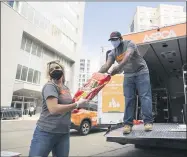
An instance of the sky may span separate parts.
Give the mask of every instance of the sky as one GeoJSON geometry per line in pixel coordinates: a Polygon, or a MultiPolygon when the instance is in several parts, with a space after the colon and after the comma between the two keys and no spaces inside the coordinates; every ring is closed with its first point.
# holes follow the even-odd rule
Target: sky
{"type": "MultiPolygon", "coordinates": [[[[122,33],[123,34],[129,33],[129,27],[131,23],[136,10],[137,6],[158,7],[160,3],[165,4],[178,5],[185,6],[185,2],[86,2],[85,9],[84,21],[83,32],[83,36],[82,53],[88,57],[86,58],[91,58],[92,62],[98,61],[102,46],[110,46],[110,42],[108,42],[108,40],[110,33],[114,31],[118,31],[122,33]]],[[[95,67],[91,67],[93,71],[94,70],[98,69],[98,67],[93,66],[95,67]]]]}

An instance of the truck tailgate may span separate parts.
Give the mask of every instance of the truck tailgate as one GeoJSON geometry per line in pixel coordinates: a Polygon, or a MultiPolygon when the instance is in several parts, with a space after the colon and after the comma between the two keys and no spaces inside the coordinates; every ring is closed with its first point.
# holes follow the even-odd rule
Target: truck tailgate
{"type": "Polygon", "coordinates": [[[186,133],[187,135],[186,129],[186,125],[182,124],[175,124],[163,123],[165,124],[159,123],[157,123],[153,125],[153,131],[149,132],[146,132],[145,133],[143,124],[133,126],[133,131],[129,134],[124,135],[123,132],[123,128],[119,128],[110,132],[106,135],[107,141],[112,142],[116,142],[122,144],[128,144],[126,143],[135,144],[142,144],[142,143],[150,145],[153,144],[153,145],[156,144],[154,143],[167,145],[172,142],[172,143],[176,141],[176,142],[185,143],[185,148],[187,143],[186,137],[187,138],[186,133]]]}

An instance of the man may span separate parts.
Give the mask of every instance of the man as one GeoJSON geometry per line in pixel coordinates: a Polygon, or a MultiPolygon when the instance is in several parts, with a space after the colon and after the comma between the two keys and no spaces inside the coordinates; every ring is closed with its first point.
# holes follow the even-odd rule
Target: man
{"type": "Polygon", "coordinates": [[[29,114],[31,118],[32,116],[34,111],[34,107],[32,105],[29,109],[29,114]]]}
{"type": "Polygon", "coordinates": [[[136,97],[136,89],[138,92],[138,94],[140,98],[143,117],[144,123],[145,131],[151,131],[152,129],[153,120],[152,115],[152,98],[150,80],[149,75],[149,71],[147,65],[145,61],[140,55],[136,45],[132,41],[124,40],[123,40],[120,32],[112,32],[109,40],[112,44],[114,48],[108,55],[108,57],[106,63],[100,68],[99,72],[102,73],[106,73],[115,61],[119,64],[113,68],[111,72],[112,76],[121,72],[124,71],[124,82],[123,84],[125,100],[124,126],[124,133],[127,134],[131,132],[132,130],[134,113],[134,109],[136,97]]]}

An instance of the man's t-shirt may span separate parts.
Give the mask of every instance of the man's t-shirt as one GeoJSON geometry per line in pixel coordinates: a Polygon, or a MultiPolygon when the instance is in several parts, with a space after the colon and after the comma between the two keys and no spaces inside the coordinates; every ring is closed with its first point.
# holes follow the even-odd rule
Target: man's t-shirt
{"type": "Polygon", "coordinates": [[[113,63],[116,61],[118,63],[120,63],[122,61],[126,51],[129,49],[132,49],[133,51],[130,55],[128,60],[126,64],[124,65],[123,69],[125,76],[126,77],[130,77],[139,75],[145,73],[149,73],[149,71],[147,65],[145,61],[141,56],[136,45],[132,41],[126,40],[124,40],[119,46],[111,51],[108,56],[109,57],[112,59],[113,63]]]}
{"type": "Polygon", "coordinates": [[[59,89],[56,85],[51,82],[49,82],[43,87],[42,92],[42,100],[43,98],[42,111],[40,117],[37,123],[38,127],[44,131],[54,133],[68,133],[70,129],[71,119],[71,112],[69,112],[62,114],[50,114],[50,113],[47,106],[46,101],[48,97],[52,96],[58,99],[58,104],[64,105],[65,104],[71,104],[72,102],[72,98],[69,90],[66,86],[62,85],[62,90],[59,90],[59,89]]]}

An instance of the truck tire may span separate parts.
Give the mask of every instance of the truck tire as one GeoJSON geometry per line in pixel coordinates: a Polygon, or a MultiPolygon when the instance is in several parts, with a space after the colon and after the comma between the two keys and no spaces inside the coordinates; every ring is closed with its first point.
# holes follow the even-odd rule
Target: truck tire
{"type": "Polygon", "coordinates": [[[79,133],[84,136],[89,134],[90,130],[91,130],[91,126],[89,121],[88,120],[84,120],[81,124],[80,126],[79,133]]]}

